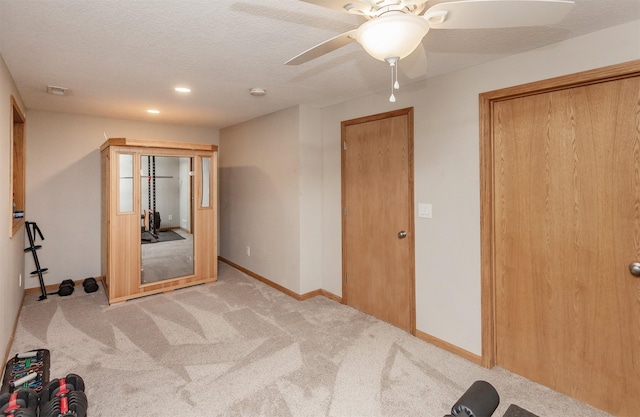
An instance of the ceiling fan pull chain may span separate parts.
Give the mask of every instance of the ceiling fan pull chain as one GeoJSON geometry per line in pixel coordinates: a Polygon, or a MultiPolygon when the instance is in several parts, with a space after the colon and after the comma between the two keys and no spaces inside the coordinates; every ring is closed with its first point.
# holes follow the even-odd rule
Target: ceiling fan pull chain
{"type": "Polygon", "coordinates": [[[394,66],[395,65],[391,64],[391,94],[389,100],[392,103],[396,101],[394,94],[394,66]]]}
{"type": "Polygon", "coordinates": [[[391,71],[391,95],[389,99],[390,102],[395,102],[396,100],[394,94],[394,89],[399,89],[399,85],[397,79],[397,63],[399,59],[398,57],[389,57],[384,60],[389,63],[391,71]]]}
{"type": "Polygon", "coordinates": [[[400,88],[397,77],[398,71],[398,65],[397,61],[396,64],[394,66],[395,72],[394,70],[395,80],[394,87],[396,90],[400,88]]]}

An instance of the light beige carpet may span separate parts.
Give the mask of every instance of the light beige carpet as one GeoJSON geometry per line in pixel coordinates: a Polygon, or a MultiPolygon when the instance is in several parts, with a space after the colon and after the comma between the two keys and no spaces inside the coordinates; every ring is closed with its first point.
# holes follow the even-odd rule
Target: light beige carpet
{"type": "Polygon", "coordinates": [[[172,229],[173,232],[183,237],[183,239],[141,244],[141,282],[144,283],[156,282],[162,280],[194,274],[194,266],[193,262],[194,256],[193,235],[180,229],[172,229]]]}
{"type": "Polygon", "coordinates": [[[503,400],[495,415],[500,417],[512,402],[540,416],[601,417],[606,414],[501,369],[487,370],[446,352],[361,312],[321,297],[299,302],[259,282],[224,264],[220,264],[219,282],[147,297],[109,308],[103,290],[87,295],[79,287],[71,297],[52,296],[38,303],[35,296],[28,296],[21,313],[12,353],[38,348],[50,348],[52,379],[74,371],[86,380],[90,417],[129,416],[263,416],[296,417],[333,416],[337,417],[414,416],[442,417],[473,381],[482,379],[494,384],[503,400]]]}

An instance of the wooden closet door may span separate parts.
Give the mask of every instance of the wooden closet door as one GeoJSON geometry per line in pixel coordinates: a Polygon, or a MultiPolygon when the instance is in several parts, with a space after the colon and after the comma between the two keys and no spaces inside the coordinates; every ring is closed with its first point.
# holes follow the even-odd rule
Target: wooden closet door
{"type": "Polygon", "coordinates": [[[494,159],[494,222],[496,305],[496,359],[498,365],[618,416],[637,416],[640,404],[640,278],[631,275],[629,265],[640,260],[640,77],[633,77],[496,102],[493,109],[494,159]]]}
{"type": "Polygon", "coordinates": [[[343,122],[343,257],[344,278],[343,297],[347,304],[412,333],[415,331],[413,208],[413,180],[412,139],[413,113],[411,108],[343,122]]]}

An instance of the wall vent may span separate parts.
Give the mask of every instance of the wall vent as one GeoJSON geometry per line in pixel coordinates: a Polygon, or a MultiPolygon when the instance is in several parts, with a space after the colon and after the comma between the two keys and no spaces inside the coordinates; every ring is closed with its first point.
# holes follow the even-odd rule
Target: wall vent
{"type": "Polygon", "coordinates": [[[68,94],[69,89],[65,87],[63,87],[47,85],[47,93],[53,95],[64,96],[68,94]]]}

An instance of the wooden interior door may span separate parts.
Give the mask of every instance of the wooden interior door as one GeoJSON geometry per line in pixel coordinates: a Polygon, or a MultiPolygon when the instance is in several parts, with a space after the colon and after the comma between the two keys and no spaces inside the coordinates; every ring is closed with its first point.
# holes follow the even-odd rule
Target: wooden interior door
{"type": "Polygon", "coordinates": [[[414,257],[413,220],[413,109],[406,109],[393,112],[342,122],[343,155],[342,162],[343,218],[343,298],[345,303],[412,333],[415,331],[414,257]]]}
{"type": "Polygon", "coordinates": [[[640,279],[630,273],[629,264],[640,260],[640,75],[493,102],[493,172],[496,364],[613,414],[621,416],[637,416],[640,405],[640,279]]]}

